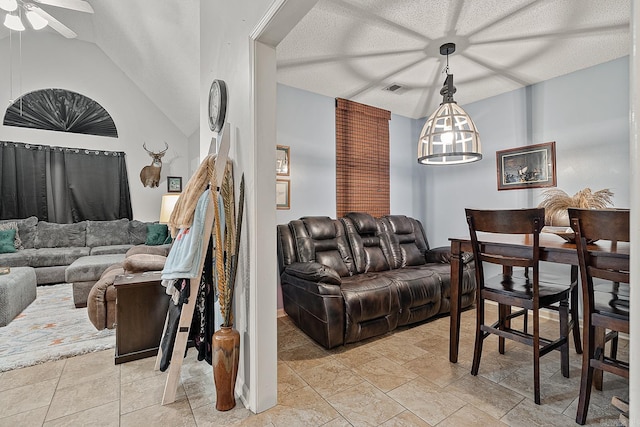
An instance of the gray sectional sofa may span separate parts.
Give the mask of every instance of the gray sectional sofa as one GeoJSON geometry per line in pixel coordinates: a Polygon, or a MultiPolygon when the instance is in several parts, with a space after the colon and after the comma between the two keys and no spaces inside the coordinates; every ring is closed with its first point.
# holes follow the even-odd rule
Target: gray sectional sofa
{"type": "Polygon", "coordinates": [[[107,221],[86,221],[70,224],[61,224],[39,221],[35,216],[24,219],[0,220],[0,224],[11,222],[17,223],[18,235],[21,242],[20,248],[14,253],[0,253],[0,266],[17,267],[31,266],[35,269],[38,285],[45,284],[61,283],[65,282],[65,271],[67,267],[79,258],[91,255],[124,254],[132,247],[146,242],[147,234],[147,223],[135,220],[122,219],[107,221]]]}

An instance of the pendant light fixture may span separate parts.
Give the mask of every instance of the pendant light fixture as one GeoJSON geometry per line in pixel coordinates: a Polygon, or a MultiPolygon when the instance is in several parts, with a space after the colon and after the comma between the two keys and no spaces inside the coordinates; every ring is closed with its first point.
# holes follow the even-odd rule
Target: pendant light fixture
{"type": "Polygon", "coordinates": [[[453,75],[449,73],[448,55],[455,52],[455,43],[447,43],[440,46],[440,53],[446,56],[446,78],[440,93],[443,97],[443,101],[433,114],[429,117],[422,130],[418,143],[418,163],[432,165],[446,165],[468,163],[482,159],[480,138],[475,125],[467,113],[454,101],[453,94],[457,91],[453,84],[453,75]]]}

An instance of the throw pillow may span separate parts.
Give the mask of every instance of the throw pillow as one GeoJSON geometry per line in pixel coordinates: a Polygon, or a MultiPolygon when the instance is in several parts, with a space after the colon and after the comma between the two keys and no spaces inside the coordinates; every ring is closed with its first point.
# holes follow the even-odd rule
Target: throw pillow
{"type": "Polygon", "coordinates": [[[12,229],[16,230],[14,241],[14,245],[16,249],[20,250],[24,249],[22,242],[19,235],[17,222],[13,221],[9,222],[0,223],[0,231],[2,231],[12,229]]]}
{"type": "Polygon", "coordinates": [[[11,229],[5,230],[0,231],[0,253],[12,253],[16,252],[16,249],[14,243],[16,231],[17,230],[11,229]]]}
{"type": "Polygon", "coordinates": [[[150,223],[152,224],[147,224],[147,235],[145,243],[147,245],[154,246],[163,244],[167,237],[168,233],[168,228],[166,224],[150,223]]]}

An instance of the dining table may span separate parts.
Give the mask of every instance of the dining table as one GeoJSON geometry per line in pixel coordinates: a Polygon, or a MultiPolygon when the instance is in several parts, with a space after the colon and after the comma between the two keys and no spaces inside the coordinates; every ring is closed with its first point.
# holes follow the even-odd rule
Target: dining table
{"type": "MultiPolygon", "coordinates": [[[[461,307],[461,279],[463,275],[463,254],[473,252],[469,236],[464,238],[450,238],[451,264],[450,313],[450,339],[449,358],[451,363],[457,363],[459,346],[461,307]]],[[[559,233],[547,232],[543,229],[539,240],[540,260],[553,263],[572,265],[571,274],[567,285],[578,282],[578,257],[575,243],[571,239],[570,233],[559,233]]],[[[491,254],[516,256],[520,254],[525,257],[530,255],[533,242],[533,235],[512,235],[480,234],[478,238],[483,250],[491,254]]],[[[617,259],[622,260],[629,258],[629,242],[596,241],[589,244],[587,249],[615,264],[617,259]]],[[[577,286],[576,292],[572,294],[571,304],[577,304],[577,286]]],[[[577,342],[581,337],[573,337],[577,342]]]]}

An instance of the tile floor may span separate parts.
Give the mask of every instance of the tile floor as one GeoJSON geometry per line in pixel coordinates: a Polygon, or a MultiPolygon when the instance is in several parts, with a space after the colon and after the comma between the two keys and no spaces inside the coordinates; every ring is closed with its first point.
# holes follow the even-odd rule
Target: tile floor
{"type": "MultiPolygon", "coordinates": [[[[575,426],[581,357],[572,349],[570,379],[561,376],[558,352],[542,358],[542,406],[533,404],[531,354],[529,347],[509,342],[506,355],[498,355],[495,336],[486,343],[479,374],[476,378],[469,374],[473,347],[474,310],[462,314],[460,362],[452,365],[448,360],[448,317],[411,327],[404,327],[382,337],[328,351],[316,345],[295,327],[288,318],[278,318],[278,406],[255,416],[239,402],[234,410],[222,413],[214,410],[215,393],[209,364],[195,361],[195,352],[191,349],[184,363],[176,403],[164,406],[160,405],[166,374],[153,371],[154,357],[114,366],[112,349],[7,372],[0,374],[0,426],[229,426],[233,425],[254,426],[495,426],[575,426]]],[[[628,381],[605,373],[605,392],[594,391],[588,417],[588,425],[618,426],[618,412],[609,404],[613,395],[628,398],[628,381]]],[[[545,319],[544,328],[556,332],[556,322],[545,319]]],[[[621,340],[621,352],[627,352],[627,342],[621,340]]]]}

